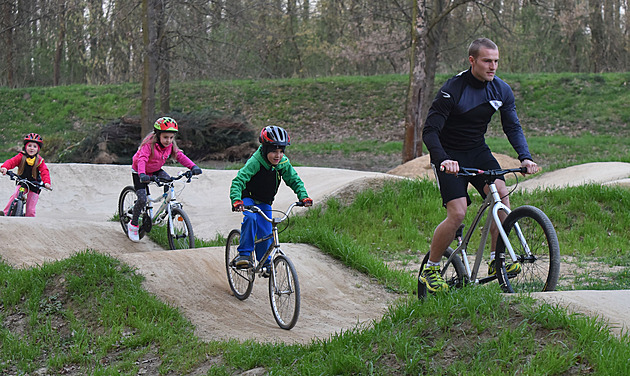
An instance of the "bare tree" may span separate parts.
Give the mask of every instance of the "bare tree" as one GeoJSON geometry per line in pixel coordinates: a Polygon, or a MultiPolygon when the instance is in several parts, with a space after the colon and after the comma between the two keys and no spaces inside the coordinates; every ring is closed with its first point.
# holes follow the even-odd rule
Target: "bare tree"
{"type": "Polygon", "coordinates": [[[427,12],[427,0],[413,0],[413,14],[414,26],[412,30],[410,77],[407,95],[404,136],[402,158],[403,163],[422,155],[422,138],[421,133],[430,103],[433,91],[439,50],[441,42],[445,35],[446,20],[449,14],[457,8],[475,0],[457,0],[446,3],[439,0],[431,0],[430,4],[431,14],[427,12]]]}
{"type": "Polygon", "coordinates": [[[152,122],[155,116],[155,95],[157,78],[158,62],[158,45],[156,19],[156,2],[160,0],[142,0],[142,16],[144,51],[144,57],[141,111],[141,135],[148,134],[151,130],[152,122]]]}
{"type": "Polygon", "coordinates": [[[5,60],[7,76],[7,85],[12,88],[15,87],[14,76],[14,44],[13,35],[14,31],[13,20],[13,3],[8,1],[3,1],[2,6],[2,19],[1,28],[5,44],[5,60]]]}

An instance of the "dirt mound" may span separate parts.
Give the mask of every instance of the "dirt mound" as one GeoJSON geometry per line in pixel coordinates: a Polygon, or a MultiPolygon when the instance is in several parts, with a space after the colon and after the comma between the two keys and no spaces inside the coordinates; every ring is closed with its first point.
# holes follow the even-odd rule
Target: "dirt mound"
{"type": "MultiPolygon", "coordinates": [[[[436,180],[430,163],[430,156],[427,154],[405,163],[387,172],[389,174],[412,178],[428,178],[434,180],[436,180]]],[[[493,153],[494,156],[503,168],[516,168],[520,166],[520,160],[501,154],[493,153]]]]}

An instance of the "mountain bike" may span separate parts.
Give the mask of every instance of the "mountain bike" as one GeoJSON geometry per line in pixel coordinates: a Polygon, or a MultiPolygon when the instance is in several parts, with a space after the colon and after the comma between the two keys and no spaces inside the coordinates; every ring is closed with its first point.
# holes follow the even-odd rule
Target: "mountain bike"
{"type": "Polygon", "coordinates": [[[45,189],[51,191],[53,190],[47,187],[41,182],[34,182],[27,179],[22,178],[16,174],[11,171],[7,171],[7,175],[11,178],[9,179],[16,181],[20,186],[18,190],[18,194],[11,204],[8,212],[7,216],[18,216],[22,217],[25,216],[25,210],[28,192],[29,190],[22,185],[26,185],[34,188],[45,189]]]}
{"type": "Polygon", "coordinates": [[[269,239],[273,239],[272,243],[261,260],[257,262],[252,250],[250,268],[240,269],[235,266],[234,260],[239,254],[238,249],[241,234],[239,229],[234,229],[229,233],[226,246],[225,257],[227,276],[230,287],[236,298],[240,300],[245,300],[250,296],[256,275],[263,276],[268,275],[269,296],[272,312],[277,323],[282,329],[289,330],[294,327],[298,319],[300,308],[300,288],[296,270],[292,262],[280,248],[278,225],[287,219],[294,206],[304,206],[303,202],[295,202],[290,205],[286,212],[276,211],[282,214],[277,218],[270,218],[256,206],[245,206],[244,210],[259,214],[266,220],[272,224],[272,232],[268,236],[255,240],[255,245],[269,239]],[[264,263],[270,256],[269,270],[265,270],[264,263]]]}
{"type": "MultiPolygon", "coordinates": [[[[459,176],[482,176],[489,188],[489,193],[479,208],[469,228],[463,236],[463,224],[456,234],[457,245],[455,249],[448,247],[442,258],[440,267],[441,273],[449,288],[460,287],[469,283],[482,284],[497,280],[504,292],[511,293],[520,292],[551,291],[555,289],[560,273],[560,260],[559,245],[556,232],[552,223],[543,211],[533,206],[525,205],[512,210],[502,203],[495,184],[495,179],[510,173],[527,173],[526,167],[511,169],[498,169],[484,171],[472,168],[460,168],[459,176]],[[499,231],[495,253],[495,275],[480,277],[479,271],[490,229],[491,223],[495,224],[499,231]],[[471,270],[466,251],[471,240],[472,235],[481,224],[483,215],[489,210],[485,224],[481,229],[481,237],[478,249],[474,257],[474,264],[471,270]],[[522,268],[519,273],[507,273],[505,264],[511,261],[520,263],[522,268]],[[500,210],[508,215],[501,224],[499,216],[500,210]]],[[[418,275],[418,296],[421,300],[428,293],[425,285],[418,275]]],[[[420,274],[429,259],[430,252],[424,258],[420,267],[420,274]]],[[[507,194],[512,193],[515,188],[507,194]]]]}
{"type": "MultiPolygon", "coordinates": [[[[153,226],[166,224],[168,242],[171,250],[195,248],[195,241],[192,224],[181,203],[176,200],[187,184],[191,182],[193,175],[191,171],[180,172],[177,176],[164,179],[152,175],[150,184],[163,188],[164,193],[155,198],[151,196],[147,185],[147,203],[139,218],[139,237],[142,238],[152,230],[153,226]],[[175,182],[185,177],[185,182],[180,190],[175,190],[175,182]],[[161,202],[157,210],[153,210],[153,204],[161,202]]],[[[132,221],[133,208],[137,199],[136,189],[132,186],[126,186],[122,191],[119,197],[118,208],[119,218],[123,231],[127,235],[128,223],[132,221]]]]}

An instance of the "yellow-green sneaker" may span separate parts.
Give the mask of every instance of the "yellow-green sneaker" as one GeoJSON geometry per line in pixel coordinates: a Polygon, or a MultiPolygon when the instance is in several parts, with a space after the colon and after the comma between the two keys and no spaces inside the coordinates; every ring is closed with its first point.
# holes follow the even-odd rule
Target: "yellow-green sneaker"
{"type": "Polygon", "coordinates": [[[447,291],[449,287],[443,278],[440,272],[440,265],[432,266],[425,265],[421,274],[420,275],[420,280],[425,284],[428,291],[433,292],[440,291],[442,290],[447,291]]]}
{"type": "MultiPolygon", "coordinates": [[[[517,262],[513,263],[510,262],[506,264],[506,270],[508,274],[512,274],[514,275],[520,273],[522,269],[521,264],[517,262]]],[[[495,261],[493,258],[488,264],[488,276],[492,276],[496,274],[495,261]]]]}

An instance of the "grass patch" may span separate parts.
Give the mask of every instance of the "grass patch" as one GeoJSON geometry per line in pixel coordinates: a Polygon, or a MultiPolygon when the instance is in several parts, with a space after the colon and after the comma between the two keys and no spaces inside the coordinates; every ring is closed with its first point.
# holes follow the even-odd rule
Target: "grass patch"
{"type": "Polygon", "coordinates": [[[21,374],[45,371],[49,374],[135,375],[139,374],[230,375],[256,369],[275,375],[315,374],[323,375],[342,374],[441,374],[464,375],[487,374],[533,374],[537,375],[586,373],[618,375],[629,372],[630,340],[626,335],[620,338],[610,335],[604,324],[580,315],[570,315],[555,306],[536,303],[526,296],[506,296],[494,285],[482,287],[474,286],[430,297],[422,301],[409,297],[392,306],[382,320],[303,345],[271,344],[251,341],[203,342],[194,335],[192,326],[177,309],[162,303],[141,288],[142,278],[131,268],[108,256],[87,250],[64,260],[29,269],[15,269],[0,261],[0,296],[2,300],[0,336],[0,372],[4,374],[21,374]]]}

